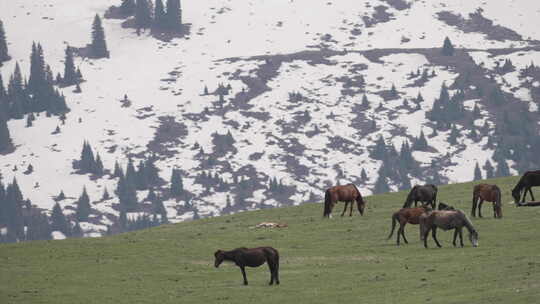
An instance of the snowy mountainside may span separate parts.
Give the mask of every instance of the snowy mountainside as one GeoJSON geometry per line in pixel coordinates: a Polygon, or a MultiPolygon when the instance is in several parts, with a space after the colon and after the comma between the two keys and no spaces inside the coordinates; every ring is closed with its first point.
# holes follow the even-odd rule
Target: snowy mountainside
{"type": "MultiPolygon", "coordinates": [[[[107,59],[76,58],[76,64],[83,72],[82,94],[73,92],[73,87],[62,88],[70,109],[64,126],[56,116],[47,117],[42,113],[31,127],[25,127],[25,119],[8,121],[9,128],[16,150],[1,156],[0,171],[5,182],[16,178],[26,196],[37,206],[50,210],[55,203],[54,199],[62,189],[68,198],[59,202],[69,215],[84,186],[92,200],[92,220],[81,224],[88,235],[99,235],[118,219],[118,197],[100,200],[105,187],[112,194],[119,180],[107,174],[99,178],[75,173],[72,162],[80,158],[83,140],[88,141],[110,171],[117,160],[124,169],[130,156],[135,162],[155,155],[160,178],[165,182],[155,189],[166,198],[164,204],[171,222],[241,210],[302,203],[319,199],[325,187],[336,183],[356,182],[364,195],[373,192],[384,161],[372,155],[380,135],[398,150],[406,140],[411,144],[423,133],[428,137],[429,149],[415,149],[412,153],[416,167],[405,175],[412,184],[432,181],[435,170],[443,182],[471,181],[475,164],[497,163],[496,148],[488,138],[497,133],[501,113],[528,107],[530,116],[538,122],[538,80],[519,75],[531,62],[540,63],[540,3],[525,0],[507,1],[456,0],[446,1],[363,0],[359,1],[265,0],[261,1],[209,0],[204,1],[182,1],[182,18],[190,32],[185,37],[164,41],[156,39],[146,30],[138,35],[134,29],[123,27],[123,19],[103,19],[107,43],[111,56],[107,59]],[[472,136],[470,125],[460,122],[454,126],[461,133],[455,144],[449,143],[451,128],[438,128],[429,116],[444,83],[453,95],[460,90],[454,85],[467,73],[472,75],[462,103],[466,113],[472,112],[476,103],[482,114],[471,121],[481,134],[472,136]],[[499,86],[511,103],[502,110],[489,104],[489,99],[472,93],[480,85],[499,86]],[[172,168],[180,168],[187,195],[179,200],[167,195],[172,168]],[[449,37],[458,51],[450,59],[439,54],[445,37],[449,37]],[[223,187],[205,182],[200,176],[202,172],[222,178],[223,187]],[[497,64],[511,58],[515,70],[500,74],[497,64]],[[229,93],[219,101],[218,84],[230,85],[229,93]],[[269,181],[275,178],[283,185],[278,192],[268,188],[269,181]],[[425,80],[409,73],[424,70],[429,74],[425,80]],[[22,172],[30,163],[34,169],[30,175],[22,172]],[[359,178],[363,168],[369,179],[359,178]],[[122,103],[125,94],[131,105],[122,103]],[[58,125],[61,133],[51,134],[58,125]],[[415,101],[420,92],[424,101],[415,101]],[[365,94],[368,103],[360,105],[365,94]],[[202,94],[206,85],[210,94],[202,94]]],[[[83,47],[90,42],[90,27],[95,14],[103,15],[117,0],[70,1],[66,0],[12,0],[0,2],[0,18],[5,26],[11,58],[0,69],[6,83],[18,62],[27,75],[31,41],[41,41],[47,61],[55,73],[63,71],[64,50],[66,46],[83,47]]],[[[399,179],[388,176],[391,191],[405,187],[399,179]]],[[[510,173],[518,173],[517,161],[509,160],[510,173]]],[[[138,191],[139,200],[143,201],[149,191],[138,191]]]]}

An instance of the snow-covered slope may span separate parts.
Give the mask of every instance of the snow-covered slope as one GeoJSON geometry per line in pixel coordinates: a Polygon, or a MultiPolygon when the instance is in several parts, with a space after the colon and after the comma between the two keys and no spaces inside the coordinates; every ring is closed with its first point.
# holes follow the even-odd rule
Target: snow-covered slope
{"type": "MultiPolygon", "coordinates": [[[[320,195],[324,187],[337,182],[357,181],[363,167],[370,179],[361,185],[363,194],[372,191],[381,162],[370,157],[369,149],[380,135],[399,148],[403,142],[433,131],[426,116],[444,83],[451,84],[461,72],[455,67],[437,63],[429,49],[441,47],[444,37],[449,36],[457,48],[467,48],[477,64],[483,63],[489,69],[496,60],[510,58],[517,67],[540,61],[538,50],[492,56],[488,49],[536,47],[540,36],[540,2],[527,0],[511,1],[455,0],[450,1],[356,0],[331,1],[297,0],[207,0],[203,1],[182,1],[183,22],[189,25],[189,35],[166,42],[158,40],[143,31],[140,36],[132,29],[122,27],[120,19],[104,19],[106,38],[111,55],[109,59],[75,59],[85,78],[81,94],[73,93],[73,87],[62,88],[71,110],[64,126],[56,117],[39,117],[30,128],[25,127],[25,120],[11,120],[8,125],[17,150],[0,158],[0,169],[5,181],[16,177],[25,195],[42,208],[51,209],[54,196],[63,190],[69,199],[61,201],[62,206],[72,205],[85,185],[92,201],[98,201],[105,187],[110,191],[116,188],[117,180],[109,176],[93,180],[87,175],[73,174],[72,161],[79,158],[84,139],[100,154],[106,168],[112,169],[115,160],[125,167],[128,154],[137,160],[156,152],[161,177],[169,182],[172,167],[183,171],[185,188],[193,194],[191,202],[201,215],[220,215],[229,194],[233,202],[237,191],[232,178],[242,168],[251,167],[257,174],[243,177],[261,182],[274,177],[295,189],[288,202],[297,204],[309,201],[311,192],[320,195]],[[231,185],[228,191],[206,190],[194,180],[203,170],[220,176],[231,185]],[[217,156],[211,135],[231,133],[236,150],[217,156]],[[232,87],[223,104],[219,104],[217,94],[201,95],[206,85],[213,92],[221,82],[232,87]],[[186,130],[157,141],[159,131],[165,120],[169,126],[184,126],[186,130]],[[410,72],[424,69],[436,73],[418,86],[407,76],[410,72]],[[214,166],[203,165],[196,144],[208,155],[230,164],[230,169],[220,163],[214,166]],[[420,91],[424,99],[419,110],[403,108],[403,99],[413,100],[420,91]],[[366,94],[371,106],[359,115],[356,106],[366,94]],[[478,25],[469,13],[477,13],[494,23],[478,25]],[[397,87],[399,99],[383,98],[393,84],[397,87]],[[361,75],[366,85],[346,87],[346,83],[361,75]],[[492,32],[510,33],[507,39],[493,40],[492,32]],[[293,92],[302,93],[303,101],[291,101],[288,95],[293,92]],[[132,105],[124,108],[121,100],[126,93],[132,105]],[[30,163],[35,171],[28,175],[22,173],[30,163]],[[366,128],[372,120],[377,121],[377,130],[366,128]],[[62,133],[50,134],[59,125],[62,133]]],[[[81,47],[90,42],[90,27],[95,14],[103,15],[110,6],[119,4],[119,0],[10,0],[0,2],[0,17],[6,30],[12,59],[0,68],[4,80],[9,79],[17,61],[28,74],[31,41],[40,41],[45,51],[45,58],[55,73],[62,71],[65,45],[81,47]]],[[[492,160],[493,149],[486,148],[487,136],[476,142],[465,136],[459,139],[460,145],[450,145],[447,140],[450,130],[429,138],[431,151],[413,151],[414,158],[426,169],[436,162],[445,163],[440,174],[451,182],[472,180],[474,163],[492,160]]],[[[536,103],[524,89],[516,73],[501,75],[509,85],[503,89],[537,110],[536,103]]],[[[258,187],[249,195],[247,208],[285,204],[258,187]]],[[[193,213],[175,207],[186,205],[185,201],[165,201],[170,220],[177,221],[191,218],[193,213]]],[[[116,216],[117,198],[93,204],[101,213],[116,216]]],[[[103,215],[98,221],[102,226],[85,225],[87,231],[101,232],[111,221],[103,215]]],[[[481,107],[485,117],[474,122],[479,126],[492,119],[489,110],[481,107]]],[[[471,110],[476,100],[470,99],[464,105],[471,110]]],[[[411,176],[413,183],[427,180],[411,176]]]]}

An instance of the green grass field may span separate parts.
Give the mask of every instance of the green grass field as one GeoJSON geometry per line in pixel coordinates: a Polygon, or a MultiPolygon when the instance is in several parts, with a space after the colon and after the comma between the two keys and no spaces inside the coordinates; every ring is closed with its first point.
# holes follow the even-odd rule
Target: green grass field
{"type": "MultiPolygon", "coordinates": [[[[479,247],[473,249],[464,230],[465,248],[454,248],[451,243],[452,232],[439,231],[438,236],[444,248],[437,248],[430,237],[428,250],[418,240],[418,226],[407,225],[406,232],[410,243],[397,248],[394,238],[387,242],[392,212],[400,208],[405,198],[406,193],[393,193],[368,197],[367,215],[340,218],[342,203],[334,211],[334,218],[322,220],[322,204],[307,204],[297,207],[270,209],[158,227],[153,229],[94,239],[72,239],[60,241],[44,241],[0,245],[0,303],[282,303],[538,303],[540,294],[540,233],[539,229],[540,208],[528,207],[517,208],[510,203],[510,189],[517,177],[489,180],[503,189],[503,220],[493,219],[491,203],[484,204],[484,219],[471,219],[479,232],[479,247]],[[250,286],[243,286],[239,268],[226,263],[216,270],[213,265],[213,254],[216,249],[230,249],[241,246],[254,247],[264,245],[276,247],[281,253],[280,286],[268,286],[269,274],[267,266],[246,269],[250,286]],[[249,229],[262,221],[286,222],[290,227],[279,229],[249,229]]],[[[439,199],[470,213],[472,187],[471,183],[439,187],[439,199]]]]}

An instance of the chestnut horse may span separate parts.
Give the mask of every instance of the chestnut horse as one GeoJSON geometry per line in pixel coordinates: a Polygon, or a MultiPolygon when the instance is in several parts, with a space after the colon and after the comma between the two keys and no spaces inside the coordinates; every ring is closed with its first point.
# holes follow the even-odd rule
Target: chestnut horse
{"type": "Polygon", "coordinates": [[[350,216],[352,216],[353,205],[353,201],[357,201],[357,207],[360,214],[363,215],[364,210],[366,203],[363,199],[357,187],[353,184],[349,184],[341,186],[341,185],[331,187],[326,190],[325,195],[324,208],[323,217],[331,217],[332,210],[335,204],[339,201],[345,202],[345,207],[341,215],[342,217],[345,213],[348,205],[350,204],[350,216]]]}
{"type": "Polygon", "coordinates": [[[266,262],[269,266],[271,277],[269,285],[272,285],[275,281],[278,286],[280,284],[279,277],[279,254],[277,250],[271,247],[262,247],[247,249],[249,248],[242,247],[229,251],[218,250],[214,253],[215,259],[215,267],[217,268],[224,261],[230,261],[235,263],[241,270],[244,281],[244,285],[248,285],[245,269],[246,266],[251,267],[256,267],[260,266],[266,262]]]}
{"type": "Polygon", "coordinates": [[[481,210],[483,201],[493,202],[494,218],[502,218],[502,210],[501,195],[501,191],[498,186],[494,185],[484,184],[479,184],[474,187],[473,193],[472,208],[471,214],[474,218],[476,215],[476,209],[478,204],[478,216],[482,218],[481,210]]]}
{"type": "Polygon", "coordinates": [[[437,227],[446,230],[454,229],[453,245],[456,246],[456,239],[459,234],[461,247],[463,247],[463,243],[462,228],[465,227],[469,230],[469,238],[474,248],[478,246],[478,234],[471,222],[461,210],[443,210],[441,211],[431,211],[420,216],[420,230],[423,235],[424,247],[428,249],[427,242],[427,237],[430,230],[432,231],[432,236],[437,246],[442,247],[436,237],[437,227]]]}
{"type": "MultiPolygon", "coordinates": [[[[397,245],[400,246],[400,236],[402,236],[404,241],[408,244],[407,240],[404,233],[404,228],[407,223],[414,224],[414,225],[419,224],[419,220],[420,216],[426,212],[432,211],[430,207],[426,205],[416,208],[403,208],[396,212],[392,216],[392,226],[390,234],[387,239],[391,238],[395,230],[396,222],[399,222],[400,226],[397,233],[397,245]]],[[[420,238],[422,239],[422,234],[420,234],[420,238]]]]}
{"type": "Polygon", "coordinates": [[[512,191],[512,196],[514,199],[516,205],[521,205],[525,200],[527,192],[529,192],[532,200],[535,201],[534,196],[531,187],[536,186],[540,186],[540,170],[535,171],[529,171],[525,172],[516,185],[512,191]],[[522,199],[521,199],[521,194],[522,190],[524,190],[522,199]]]}

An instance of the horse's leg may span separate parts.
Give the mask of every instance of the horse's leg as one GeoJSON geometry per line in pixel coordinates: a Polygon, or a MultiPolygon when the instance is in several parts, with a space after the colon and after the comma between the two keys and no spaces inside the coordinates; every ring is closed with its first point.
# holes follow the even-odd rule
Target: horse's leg
{"type": "Polygon", "coordinates": [[[400,227],[398,228],[397,235],[397,246],[400,246],[400,242],[401,232],[402,226],[400,222],[400,227]]]}
{"type": "Polygon", "coordinates": [[[341,215],[341,217],[343,217],[346,211],[348,203],[348,201],[345,201],[344,204],[344,209],[341,215]]]}
{"type": "Polygon", "coordinates": [[[532,187],[529,187],[528,189],[531,197],[533,202],[534,200],[535,202],[535,199],[532,191],[532,187]]]}
{"type": "Polygon", "coordinates": [[[434,240],[436,244],[439,248],[442,247],[436,237],[436,233],[437,227],[435,227],[437,226],[433,227],[432,231],[432,235],[434,240]]]}
{"type": "Polygon", "coordinates": [[[478,207],[478,213],[480,218],[482,218],[483,217],[481,213],[481,211],[484,200],[483,198],[480,198],[480,201],[478,207]]]}
{"type": "Polygon", "coordinates": [[[521,202],[522,203],[524,203],[526,198],[526,195],[528,188],[525,188],[525,190],[523,194],[523,196],[521,202]]]}
{"type": "Polygon", "coordinates": [[[354,201],[350,201],[350,214],[351,218],[353,214],[353,209],[354,201]]]}
{"type": "Polygon", "coordinates": [[[471,213],[472,217],[476,217],[476,210],[478,202],[478,197],[474,196],[473,197],[472,208],[471,213]]]}
{"type": "Polygon", "coordinates": [[[273,285],[274,281],[275,267],[274,263],[268,259],[267,258],[267,263],[269,268],[271,277],[269,285],[273,285]]]}
{"type": "Polygon", "coordinates": [[[245,267],[243,266],[238,266],[242,269],[241,270],[243,277],[244,281],[244,285],[248,285],[248,283],[245,271],[245,267]]]}
{"type": "Polygon", "coordinates": [[[404,233],[404,229],[402,229],[402,236],[405,243],[408,244],[408,240],[406,238],[404,233]]]}
{"type": "Polygon", "coordinates": [[[462,234],[463,230],[462,227],[460,228],[459,229],[460,245],[462,247],[464,246],[463,241],[463,232],[462,234]]]}
{"type": "Polygon", "coordinates": [[[456,247],[456,241],[458,234],[458,228],[455,228],[454,231],[453,242],[453,246],[456,247]]]}
{"type": "Polygon", "coordinates": [[[424,232],[424,237],[423,235],[424,241],[424,247],[427,248],[428,248],[427,241],[428,236],[429,232],[432,229],[429,227],[427,227],[424,232]]]}
{"type": "Polygon", "coordinates": [[[276,284],[278,285],[280,284],[279,277],[279,256],[277,256],[275,264],[275,273],[274,273],[276,284]]]}

